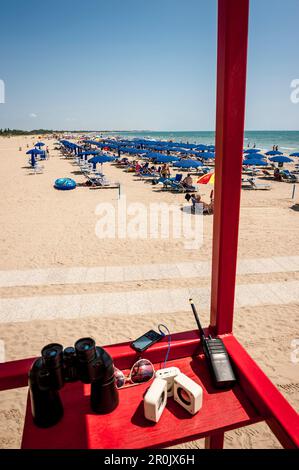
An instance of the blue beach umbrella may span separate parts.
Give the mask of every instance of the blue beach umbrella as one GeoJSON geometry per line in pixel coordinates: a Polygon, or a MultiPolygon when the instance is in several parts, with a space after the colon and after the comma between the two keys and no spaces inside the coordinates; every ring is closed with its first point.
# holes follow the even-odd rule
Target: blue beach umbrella
{"type": "Polygon", "coordinates": [[[84,159],[87,160],[87,156],[92,155],[99,155],[99,151],[96,151],[91,150],[87,151],[79,152],[77,156],[81,157],[80,158],[80,159],[84,159]]]}
{"type": "Polygon", "coordinates": [[[269,160],[273,162],[280,163],[289,163],[294,161],[290,158],[285,156],[275,156],[269,159],[269,160]]]}
{"type": "Polygon", "coordinates": [[[193,154],[194,152],[194,151],[190,149],[186,149],[180,148],[182,149],[178,149],[178,151],[179,153],[187,155],[188,154],[193,154]]]}
{"type": "Polygon", "coordinates": [[[203,151],[207,150],[211,148],[211,146],[209,147],[203,144],[199,144],[201,145],[197,145],[195,148],[195,150],[199,151],[203,151]]]}
{"type": "Polygon", "coordinates": [[[249,148],[249,149],[244,150],[244,154],[252,154],[260,152],[260,149],[253,148],[249,148]]]}
{"type": "Polygon", "coordinates": [[[148,152],[146,156],[148,158],[157,159],[155,158],[160,158],[163,154],[156,152],[148,152]]]}
{"type": "Polygon", "coordinates": [[[177,161],[179,161],[181,160],[177,157],[169,155],[161,155],[161,156],[156,158],[156,163],[169,163],[177,161]]]}
{"type": "Polygon", "coordinates": [[[26,152],[26,154],[30,154],[39,155],[43,154],[44,152],[38,149],[34,148],[35,149],[31,149],[26,152]]]}
{"type": "Polygon", "coordinates": [[[107,162],[111,162],[115,160],[115,157],[111,157],[111,156],[103,154],[104,155],[98,155],[93,157],[88,160],[89,163],[100,163],[102,164],[107,162]]]}
{"type": "Polygon", "coordinates": [[[279,151],[271,150],[273,151],[270,151],[266,152],[267,157],[268,156],[272,156],[283,155],[283,153],[279,151]]]}
{"type": "Polygon", "coordinates": [[[213,152],[205,152],[199,153],[197,152],[196,154],[197,156],[206,160],[209,159],[214,159],[215,157],[215,153],[213,152]]]}
{"type": "Polygon", "coordinates": [[[187,159],[189,160],[182,160],[176,163],[174,163],[174,166],[180,168],[197,168],[204,165],[202,164],[203,163],[196,160],[187,159]]]}
{"type": "Polygon", "coordinates": [[[243,165],[252,166],[266,166],[269,164],[261,159],[253,158],[248,158],[243,161],[243,165]]]}
{"type": "Polygon", "coordinates": [[[88,162],[93,164],[93,166],[94,170],[96,168],[96,164],[100,163],[101,165],[104,163],[115,161],[116,157],[112,157],[104,154],[102,155],[98,155],[88,160],[88,162]]]}
{"type": "Polygon", "coordinates": [[[244,155],[244,158],[247,158],[248,160],[255,159],[261,160],[266,158],[265,156],[260,153],[251,153],[247,155],[244,155]]]}
{"type": "Polygon", "coordinates": [[[290,157],[299,157],[299,152],[295,152],[291,154],[290,153],[290,157]]]}
{"type": "MultiPolygon", "coordinates": [[[[123,151],[126,153],[134,155],[139,154],[147,153],[147,151],[145,150],[134,148],[127,148],[124,150],[123,151]]],[[[121,150],[123,149],[119,149],[121,150]]]]}
{"type": "Polygon", "coordinates": [[[167,147],[167,150],[171,152],[180,152],[181,149],[178,147],[174,146],[171,146],[167,147]]]}
{"type": "Polygon", "coordinates": [[[43,142],[36,142],[38,143],[34,144],[34,146],[40,148],[45,145],[43,142]]]}

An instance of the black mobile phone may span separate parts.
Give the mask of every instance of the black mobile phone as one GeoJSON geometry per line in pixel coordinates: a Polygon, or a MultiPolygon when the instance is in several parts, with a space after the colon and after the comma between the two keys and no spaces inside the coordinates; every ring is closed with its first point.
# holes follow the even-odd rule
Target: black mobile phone
{"type": "Polygon", "coordinates": [[[153,330],[151,330],[146,333],[131,343],[131,347],[135,350],[139,352],[142,352],[149,348],[149,347],[163,338],[163,335],[162,335],[158,333],[153,330]]]}

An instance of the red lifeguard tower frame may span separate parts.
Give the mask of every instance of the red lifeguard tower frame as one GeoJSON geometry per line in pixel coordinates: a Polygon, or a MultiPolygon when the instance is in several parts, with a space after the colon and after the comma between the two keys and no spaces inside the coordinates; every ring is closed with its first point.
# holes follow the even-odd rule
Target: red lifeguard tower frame
{"type": "MultiPolygon", "coordinates": [[[[178,366],[181,370],[201,383],[204,391],[203,406],[199,413],[193,417],[170,401],[159,423],[152,426],[143,416],[142,398],[147,385],[129,388],[120,391],[120,405],[113,413],[104,417],[92,414],[89,407],[88,389],[80,383],[66,385],[61,393],[65,409],[65,415],[61,422],[53,428],[41,429],[34,426],[28,401],[22,444],[22,448],[69,448],[139,448],[164,447],[205,437],[206,448],[222,448],[226,431],[262,421],[266,422],[283,446],[287,448],[299,448],[299,419],[298,415],[240,344],[232,333],[238,237],[244,128],[249,0],[218,0],[218,50],[217,95],[215,209],[214,218],[211,313],[209,330],[223,339],[232,360],[239,382],[231,391],[217,391],[212,387],[204,358],[201,353],[198,330],[173,335],[169,364],[178,366]]],[[[0,364],[0,391],[26,386],[28,370],[34,358],[0,364]]],[[[129,369],[136,358],[128,343],[106,346],[118,368],[129,369]]],[[[168,345],[166,340],[155,345],[144,355],[154,363],[163,362],[168,345]]]]}

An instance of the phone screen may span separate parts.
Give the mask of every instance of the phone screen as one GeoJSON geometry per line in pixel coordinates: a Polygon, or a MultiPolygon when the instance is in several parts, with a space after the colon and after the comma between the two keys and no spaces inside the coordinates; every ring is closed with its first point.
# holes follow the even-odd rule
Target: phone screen
{"type": "Polygon", "coordinates": [[[146,348],[151,345],[152,341],[151,339],[145,336],[143,336],[134,341],[134,347],[138,348],[138,349],[142,350],[146,348]]]}
{"type": "Polygon", "coordinates": [[[143,351],[145,350],[153,344],[163,338],[162,337],[162,336],[157,333],[153,330],[151,330],[145,334],[134,341],[131,345],[133,348],[139,351],[143,351]]]}

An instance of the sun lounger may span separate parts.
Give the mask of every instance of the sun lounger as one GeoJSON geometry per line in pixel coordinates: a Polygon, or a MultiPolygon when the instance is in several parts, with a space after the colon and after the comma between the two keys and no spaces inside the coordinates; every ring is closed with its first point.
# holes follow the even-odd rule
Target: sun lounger
{"type": "Polygon", "coordinates": [[[104,175],[102,176],[93,176],[86,174],[85,175],[85,176],[91,187],[102,188],[117,188],[119,187],[119,183],[112,182],[107,179],[104,175]]]}
{"type": "Polygon", "coordinates": [[[272,174],[267,170],[263,169],[262,172],[264,175],[270,179],[270,178],[273,179],[273,174],[272,174]]]}
{"type": "Polygon", "coordinates": [[[146,173],[142,173],[142,172],[138,174],[139,178],[142,179],[150,179],[157,178],[159,177],[159,173],[155,172],[151,173],[151,172],[146,173]]]}
{"type": "Polygon", "coordinates": [[[293,183],[299,182],[298,181],[298,176],[292,173],[288,170],[285,170],[281,172],[282,180],[286,182],[293,183]]]}
{"type": "Polygon", "coordinates": [[[260,183],[254,178],[249,178],[248,181],[251,186],[253,190],[269,190],[273,187],[270,184],[266,183],[260,183]]]}
{"type": "Polygon", "coordinates": [[[44,167],[43,165],[35,164],[35,165],[31,167],[31,173],[29,174],[42,174],[43,172],[44,167]]]}
{"type": "Polygon", "coordinates": [[[163,189],[183,193],[194,192],[198,189],[194,186],[190,187],[185,187],[182,183],[174,181],[167,179],[169,180],[164,181],[163,185],[163,189]]]}

